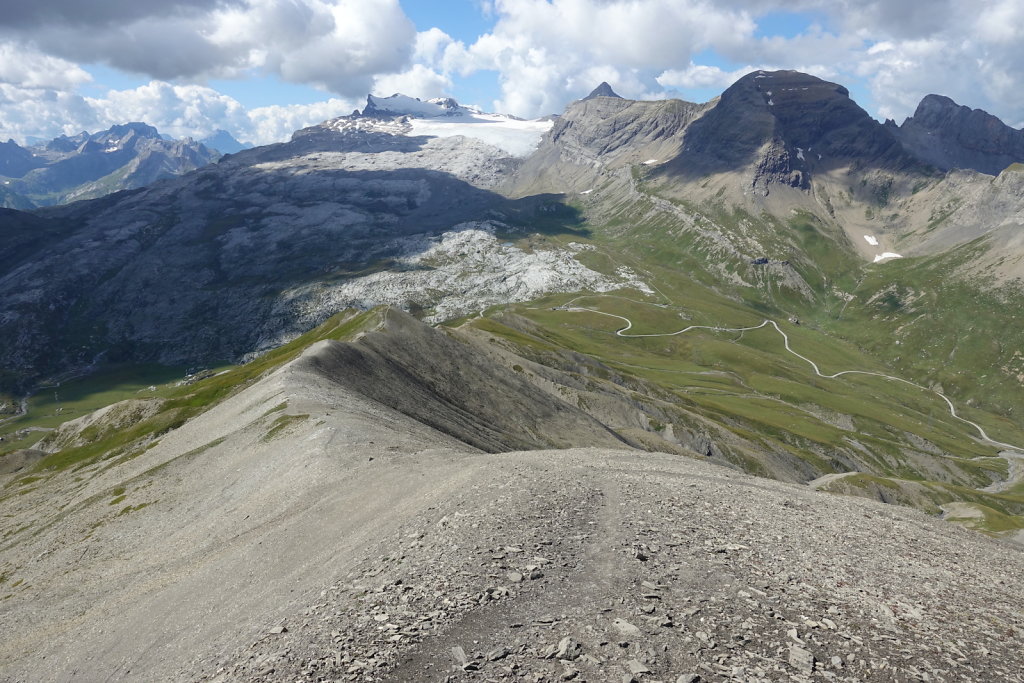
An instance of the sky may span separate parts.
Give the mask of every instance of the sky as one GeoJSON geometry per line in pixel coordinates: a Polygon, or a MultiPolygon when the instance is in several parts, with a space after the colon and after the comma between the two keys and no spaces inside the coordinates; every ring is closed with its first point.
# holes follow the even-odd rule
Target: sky
{"type": "Polygon", "coordinates": [[[128,121],[146,121],[171,136],[203,138],[222,128],[241,140],[262,144],[288,139],[294,130],[363,108],[367,93],[387,96],[396,92],[422,98],[449,96],[487,110],[531,118],[559,112],[605,80],[622,96],[638,99],[679,98],[701,102],[714,98],[744,73],[757,69],[798,69],[844,85],[871,116],[903,122],[926,93],[944,94],[963,104],[995,114],[1014,127],[1024,126],[1024,0],[555,0],[89,0],[6,1],[0,15],[0,140],[11,138],[20,143],[102,129],[128,121]]]}

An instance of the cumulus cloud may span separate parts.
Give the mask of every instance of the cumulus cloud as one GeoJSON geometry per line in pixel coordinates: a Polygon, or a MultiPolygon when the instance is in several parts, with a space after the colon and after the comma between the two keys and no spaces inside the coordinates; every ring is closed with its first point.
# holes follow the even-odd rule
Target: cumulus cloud
{"type": "Polygon", "coordinates": [[[422,64],[416,64],[411,68],[404,72],[379,76],[374,81],[372,92],[385,96],[398,93],[422,99],[437,97],[452,91],[453,83],[450,77],[437,72],[422,64]]]}
{"type": "Polygon", "coordinates": [[[653,99],[678,90],[723,89],[753,68],[795,68],[869,92],[874,102],[862,102],[873,114],[901,119],[930,91],[945,94],[964,104],[987,109],[1015,126],[1024,122],[1024,14],[1022,0],[987,0],[979,5],[951,0],[596,0],[474,0],[494,26],[473,40],[457,40],[437,26],[416,31],[397,0],[81,0],[11,3],[0,16],[0,135],[25,136],[94,129],[133,118],[146,120],[173,135],[201,135],[211,128],[224,128],[256,142],[280,141],[297,128],[359,108],[367,91],[385,95],[398,92],[421,98],[456,93],[460,79],[481,72],[494,72],[501,92],[488,108],[529,117],[558,112],[605,80],[626,97],[653,99]],[[334,96],[311,105],[265,107],[247,111],[237,101],[202,85],[214,78],[245,78],[256,75],[315,86],[334,96]],[[90,76],[76,64],[103,63],[153,79],[148,85],[89,99],[78,93],[90,76]],[[763,35],[758,26],[769,14],[801,12],[816,19],[797,35],[763,35]]]}
{"type": "Polygon", "coordinates": [[[0,37],[32,44],[48,54],[72,61],[107,64],[122,70],[163,80],[237,77],[254,72],[276,75],[289,82],[317,85],[344,97],[365,92],[377,74],[399,72],[410,66],[417,32],[396,0],[253,0],[230,2],[127,2],[107,0],[97,3],[67,2],[17,3],[46,9],[20,9],[0,22],[0,37]],[[98,16],[85,20],[82,8],[91,8],[98,4],[98,16]]]}
{"type": "Polygon", "coordinates": [[[295,130],[350,113],[360,103],[354,100],[334,98],[310,104],[260,107],[248,110],[235,99],[207,87],[154,81],[134,89],[111,91],[101,97],[85,97],[52,89],[19,87],[0,83],[0,133],[23,143],[30,137],[52,138],[62,134],[73,135],[83,130],[94,131],[129,121],[143,121],[174,137],[204,138],[219,129],[227,130],[241,140],[262,144],[287,140],[295,130]]]}
{"type": "Polygon", "coordinates": [[[12,84],[30,88],[46,88],[69,89],[91,80],[90,75],[80,67],[68,61],[47,55],[29,47],[12,42],[0,42],[0,83],[12,84]]]}
{"type": "Polygon", "coordinates": [[[229,4],[240,4],[242,0],[90,0],[86,2],[79,0],[47,0],[43,2],[18,2],[6,3],[3,11],[0,15],[0,26],[28,29],[60,24],[79,26],[93,26],[132,21],[143,18],[154,19],[191,13],[196,14],[208,11],[211,6],[221,6],[229,4]]]}
{"type": "Polygon", "coordinates": [[[493,69],[499,72],[503,97],[494,103],[495,108],[524,116],[536,116],[560,111],[567,101],[584,95],[600,81],[592,78],[601,73],[624,96],[637,96],[658,87],[654,77],[668,66],[688,64],[699,51],[717,45],[728,47],[750,39],[756,26],[748,13],[700,0],[542,0],[496,0],[492,9],[498,18],[494,29],[467,47],[450,43],[444,51],[445,66],[461,70],[493,69]]]}

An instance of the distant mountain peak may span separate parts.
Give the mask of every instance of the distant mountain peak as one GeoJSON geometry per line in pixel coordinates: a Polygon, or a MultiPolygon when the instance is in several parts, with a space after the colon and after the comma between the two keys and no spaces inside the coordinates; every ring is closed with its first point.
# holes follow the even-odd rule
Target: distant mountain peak
{"type": "Polygon", "coordinates": [[[1007,125],[997,117],[983,110],[961,105],[945,95],[929,94],[922,99],[913,116],[906,119],[895,132],[905,148],[941,170],[948,170],[952,168],[970,169],[991,175],[997,175],[1012,163],[1024,161],[1024,133],[1007,125]]]}
{"type": "Polygon", "coordinates": [[[387,97],[381,97],[368,94],[367,103],[361,114],[365,117],[411,116],[421,118],[457,115],[469,110],[450,97],[436,98],[425,101],[397,93],[387,97]]]}
{"type": "Polygon", "coordinates": [[[199,141],[209,149],[215,150],[223,154],[233,154],[249,148],[253,147],[252,143],[238,141],[229,131],[218,129],[210,135],[199,141]]]}
{"type": "Polygon", "coordinates": [[[617,94],[607,82],[603,82],[595,88],[587,97],[583,98],[585,101],[599,97],[608,97],[622,99],[620,95],[617,94]]]}
{"type": "Polygon", "coordinates": [[[112,126],[106,131],[102,131],[95,136],[107,135],[118,136],[123,136],[131,133],[135,133],[143,137],[155,139],[160,139],[159,131],[153,126],[142,122],[130,122],[122,124],[116,124],[112,126]]]}

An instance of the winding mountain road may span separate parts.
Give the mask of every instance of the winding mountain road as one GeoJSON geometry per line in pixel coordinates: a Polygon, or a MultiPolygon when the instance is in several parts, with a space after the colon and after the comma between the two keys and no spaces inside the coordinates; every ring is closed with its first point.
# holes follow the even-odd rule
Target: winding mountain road
{"type": "MultiPolygon", "coordinates": [[[[559,309],[570,312],[589,312],[625,321],[625,326],[616,330],[616,336],[634,338],[677,336],[693,330],[705,330],[727,332],[741,332],[757,330],[769,326],[773,327],[783,339],[786,351],[809,364],[817,376],[826,379],[836,379],[845,375],[862,375],[879,377],[890,381],[899,382],[936,395],[946,403],[953,418],[974,428],[982,441],[1012,452],[1017,456],[1024,457],[1024,448],[1011,444],[992,439],[980,425],[959,415],[953,402],[943,393],[899,377],[871,371],[853,370],[846,370],[831,374],[823,374],[815,362],[791,349],[789,337],[774,320],[768,319],[755,326],[732,328],[728,327],[699,325],[691,325],[677,331],[665,333],[626,334],[634,325],[629,318],[619,315],[588,308],[572,306],[570,302],[559,309]]],[[[1013,466],[1017,457],[1010,457],[999,454],[1013,466]]]]}

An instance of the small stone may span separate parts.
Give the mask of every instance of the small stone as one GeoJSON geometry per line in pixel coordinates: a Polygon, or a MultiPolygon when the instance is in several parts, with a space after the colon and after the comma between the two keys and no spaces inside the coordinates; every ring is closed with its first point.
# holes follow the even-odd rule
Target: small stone
{"type": "Polygon", "coordinates": [[[514,571],[510,571],[512,572],[508,572],[507,576],[510,581],[514,583],[518,583],[523,581],[524,577],[522,573],[514,571]]]}
{"type": "Polygon", "coordinates": [[[690,673],[681,675],[677,678],[675,683],[700,683],[701,679],[700,675],[694,673],[690,673]]]}
{"type": "Polygon", "coordinates": [[[633,659],[628,661],[627,665],[630,671],[634,676],[638,674],[649,673],[650,669],[645,665],[637,660],[633,659]]]}
{"type": "Polygon", "coordinates": [[[636,626],[624,620],[616,618],[612,623],[613,627],[623,635],[636,637],[642,635],[641,630],[636,626]]]}
{"type": "Polygon", "coordinates": [[[570,637],[565,637],[559,641],[556,657],[561,660],[571,661],[577,659],[580,655],[582,651],[582,646],[570,637]]]}
{"type": "Polygon", "coordinates": [[[272,634],[280,634],[288,632],[288,629],[282,625],[271,628],[269,632],[272,634]]]}
{"type": "Polygon", "coordinates": [[[469,662],[468,658],[463,648],[459,646],[451,647],[452,654],[457,663],[461,667],[465,667],[469,662]]]}
{"type": "Polygon", "coordinates": [[[813,673],[815,665],[815,658],[811,652],[801,647],[795,645],[791,645],[789,651],[789,663],[797,670],[808,674],[813,673]]]}
{"type": "Polygon", "coordinates": [[[492,662],[500,660],[506,658],[510,653],[510,649],[503,647],[488,652],[486,656],[487,660],[492,662]]]}
{"type": "Polygon", "coordinates": [[[831,659],[831,663],[834,668],[842,668],[843,664],[842,658],[838,656],[832,656],[831,659]]]}
{"type": "Polygon", "coordinates": [[[545,575],[538,569],[533,569],[529,574],[529,579],[534,580],[542,578],[545,575]]]}

